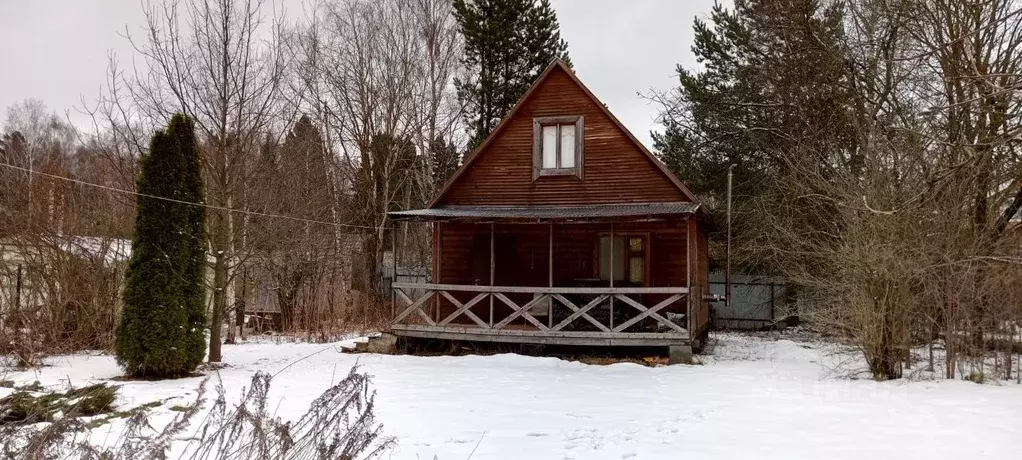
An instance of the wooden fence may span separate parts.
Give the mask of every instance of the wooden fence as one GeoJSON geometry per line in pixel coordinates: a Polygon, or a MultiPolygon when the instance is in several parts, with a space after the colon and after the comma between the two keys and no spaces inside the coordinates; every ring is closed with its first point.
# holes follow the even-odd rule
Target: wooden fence
{"type": "Polygon", "coordinates": [[[688,299],[688,289],[684,287],[537,287],[461,285],[397,282],[392,284],[394,304],[392,330],[399,335],[431,338],[576,345],[589,344],[624,345],[665,345],[689,340],[689,328],[664,315],[665,309],[688,299]],[[646,295],[655,295],[657,302],[643,301],[646,295]],[[529,299],[515,301],[515,297],[529,299]]]}

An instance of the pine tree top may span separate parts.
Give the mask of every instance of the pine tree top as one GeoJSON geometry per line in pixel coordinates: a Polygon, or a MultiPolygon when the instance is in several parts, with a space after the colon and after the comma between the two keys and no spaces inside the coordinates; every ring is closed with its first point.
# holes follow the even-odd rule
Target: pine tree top
{"type": "Polygon", "coordinates": [[[557,18],[549,0],[454,0],[455,15],[465,41],[465,50],[462,62],[469,71],[469,78],[456,80],[459,98],[466,107],[465,119],[471,133],[470,150],[482,142],[524,94],[533,82],[552,61],[559,59],[570,65],[566,42],[561,38],[557,18]]]}

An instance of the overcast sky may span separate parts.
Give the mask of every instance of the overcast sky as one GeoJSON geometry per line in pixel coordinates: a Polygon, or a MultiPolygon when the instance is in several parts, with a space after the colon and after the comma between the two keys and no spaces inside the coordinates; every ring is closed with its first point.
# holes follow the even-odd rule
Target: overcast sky
{"type": "MultiPolygon", "coordinates": [[[[657,109],[636,94],[654,88],[666,89],[675,85],[674,70],[677,63],[692,67],[695,63],[690,49],[692,42],[692,22],[695,17],[708,15],[713,0],[552,0],[577,74],[638,138],[649,145],[657,109]]],[[[29,97],[42,100],[51,109],[63,113],[68,110],[75,123],[84,123],[84,117],[76,112],[83,98],[87,101],[95,100],[104,84],[109,52],[115,52],[125,65],[131,62],[131,48],[122,36],[125,26],[137,31],[141,20],[141,0],[0,0],[0,107],[4,110],[13,103],[29,97]]],[[[290,14],[301,14],[301,0],[285,0],[290,14]]]]}

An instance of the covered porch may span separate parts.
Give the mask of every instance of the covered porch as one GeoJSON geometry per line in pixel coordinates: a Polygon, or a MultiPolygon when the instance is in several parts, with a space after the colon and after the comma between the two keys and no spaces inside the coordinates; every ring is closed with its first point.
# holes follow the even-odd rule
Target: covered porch
{"type": "Polygon", "coordinates": [[[392,334],[413,338],[553,345],[610,346],[688,346],[703,333],[708,323],[708,305],[702,297],[707,285],[705,237],[701,237],[695,216],[697,203],[658,203],[572,207],[446,207],[391,213],[392,219],[425,222],[433,228],[432,278],[430,283],[392,283],[392,334]]]}

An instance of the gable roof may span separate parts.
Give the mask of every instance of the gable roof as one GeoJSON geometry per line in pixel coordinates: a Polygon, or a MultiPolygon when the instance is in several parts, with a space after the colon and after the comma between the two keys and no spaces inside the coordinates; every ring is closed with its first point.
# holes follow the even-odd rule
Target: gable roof
{"type": "Polygon", "coordinates": [[[434,208],[481,154],[501,133],[521,109],[524,104],[533,94],[548,78],[555,69],[563,70],[573,83],[577,85],[588,98],[592,100],[620,131],[624,133],[630,142],[649,159],[664,176],[691,202],[697,202],[693,193],[673,174],[667,169],[665,165],[634,136],[607,107],[604,103],[597,98],[564,62],[558,59],[551,63],[540,75],[510,111],[480,145],[469,155],[461,166],[444,185],[433,199],[428,203],[427,208],[434,208]]]}

